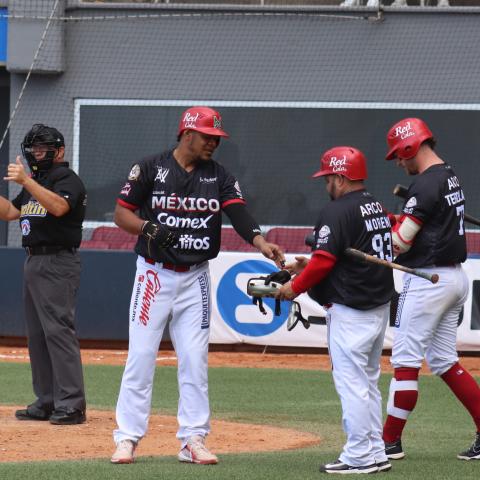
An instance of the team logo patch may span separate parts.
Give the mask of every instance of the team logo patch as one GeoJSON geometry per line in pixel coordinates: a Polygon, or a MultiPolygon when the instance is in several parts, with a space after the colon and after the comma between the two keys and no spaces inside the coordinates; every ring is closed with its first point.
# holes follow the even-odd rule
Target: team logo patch
{"type": "Polygon", "coordinates": [[[328,238],[331,232],[330,228],[326,225],[325,225],[320,228],[318,235],[317,245],[317,249],[319,246],[328,242],[328,238]]]}
{"type": "Polygon", "coordinates": [[[29,220],[23,220],[21,223],[22,236],[28,236],[31,231],[31,228],[29,220]]]}
{"type": "Polygon", "coordinates": [[[140,171],[140,166],[137,164],[135,164],[132,168],[128,176],[128,180],[136,180],[139,178],[141,170],[140,171]]]}
{"type": "Polygon", "coordinates": [[[331,232],[330,228],[326,225],[322,226],[319,232],[319,238],[324,238],[328,237],[328,236],[331,232]]]}
{"type": "Polygon", "coordinates": [[[128,181],[122,188],[120,194],[127,195],[127,197],[130,192],[131,190],[131,185],[128,181]]]}
{"type": "Polygon", "coordinates": [[[222,123],[221,119],[217,118],[214,114],[213,119],[213,128],[220,129],[222,128],[222,123]]]}
{"type": "Polygon", "coordinates": [[[157,167],[158,169],[157,176],[156,174],[155,181],[159,179],[160,183],[165,183],[166,178],[170,170],[162,167],[157,167]]]}
{"type": "Polygon", "coordinates": [[[234,185],[234,187],[237,193],[238,197],[243,198],[243,195],[238,181],[236,181],[234,185]]]}
{"type": "Polygon", "coordinates": [[[416,206],[417,205],[417,201],[415,197],[411,197],[407,202],[405,206],[407,208],[412,208],[416,206]]]}

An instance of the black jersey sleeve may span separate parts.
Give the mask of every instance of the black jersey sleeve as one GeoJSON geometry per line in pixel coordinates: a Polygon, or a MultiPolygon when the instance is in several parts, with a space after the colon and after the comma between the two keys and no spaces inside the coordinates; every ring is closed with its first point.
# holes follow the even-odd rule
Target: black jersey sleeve
{"type": "Polygon", "coordinates": [[[219,172],[220,198],[220,202],[222,209],[226,206],[233,203],[241,203],[245,204],[245,202],[239,183],[234,176],[229,173],[226,169],[219,165],[219,172]]]}
{"type": "Polygon", "coordinates": [[[345,216],[342,214],[340,202],[330,202],[320,213],[315,229],[315,244],[311,252],[320,251],[326,252],[336,257],[340,257],[349,243],[348,234],[343,225],[345,216]]]}
{"type": "Polygon", "coordinates": [[[52,182],[52,191],[66,200],[69,205],[70,209],[74,209],[78,202],[83,200],[83,198],[85,191],[83,184],[78,176],[71,170],[67,168],[62,168],[54,172],[55,174],[51,180],[52,182]]]}
{"type": "Polygon", "coordinates": [[[126,183],[123,186],[117,198],[117,202],[121,205],[132,210],[136,210],[142,206],[148,196],[152,191],[154,178],[153,174],[154,168],[153,163],[155,157],[148,157],[134,164],[133,164],[128,175],[126,183]]]}
{"type": "Polygon", "coordinates": [[[438,202],[439,204],[440,195],[438,189],[438,185],[428,181],[428,177],[420,175],[409,187],[406,200],[403,207],[403,213],[406,215],[410,215],[418,219],[423,222],[430,218],[437,208],[439,208],[438,202]]]}
{"type": "Polygon", "coordinates": [[[21,209],[24,192],[25,191],[22,187],[22,189],[16,197],[11,201],[14,206],[17,210],[19,210],[21,209]]]}
{"type": "Polygon", "coordinates": [[[258,235],[262,233],[258,224],[248,211],[243,203],[231,203],[223,209],[230,219],[235,230],[246,242],[253,244],[253,239],[258,235]]]}

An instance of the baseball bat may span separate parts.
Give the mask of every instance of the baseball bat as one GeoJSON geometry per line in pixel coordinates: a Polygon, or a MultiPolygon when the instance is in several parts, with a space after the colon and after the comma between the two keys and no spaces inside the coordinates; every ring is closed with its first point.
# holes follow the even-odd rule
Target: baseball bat
{"type": "MultiPolygon", "coordinates": [[[[401,198],[405,199],[407,195],[408,189],[408,188],[400,184],[398,184],[394,187],[393,192],[393,194],[401,198]]],[[[464,221],[477,226],[480,226],[480,220],[466,213],[464,215],[464,221]]]]}
{"type": "Polygon", "coordinates": [[[390,268],[395,269],[418,276],[430,281],[433,284],[437,283],[439,279],[439,275],[435,273],[431,274],[420,270],[414,269],[392,262],[388,261],[352,248],[347,248],[345,251],[346,254],[353,258],[369,262],[378,264],[390,268]]]}

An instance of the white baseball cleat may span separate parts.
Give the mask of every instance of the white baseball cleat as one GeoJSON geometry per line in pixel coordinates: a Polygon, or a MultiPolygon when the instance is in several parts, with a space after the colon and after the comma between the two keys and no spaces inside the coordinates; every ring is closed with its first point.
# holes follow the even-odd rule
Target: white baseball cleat
{"type": "Polygon", "coordinates": [[[205,440],[202,436],[198,435],[194,435],[188,439],[187,443],[181,450],[178,455],[178,461],[185,462],[204,465],[214,464],[218,464],[218,460],[217,456],[210,452],[204,444],[205,440]]]}
{"type": "Polygon", "coordinates": [[[111,458],[111,463],[116,464],[129,464],[134,463],[135,455],[136,443],[130,440],[123,440],[117,443],[117,447],[114,453],[111,458]]]}

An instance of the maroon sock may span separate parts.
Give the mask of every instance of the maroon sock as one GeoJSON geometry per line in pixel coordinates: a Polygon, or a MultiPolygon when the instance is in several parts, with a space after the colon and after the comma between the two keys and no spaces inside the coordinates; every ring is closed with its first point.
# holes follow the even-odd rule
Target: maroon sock
{"type": "Polygon", "coordinates": [[[441,377],[468,411],[472,417],[478,431],[480,431],[480,387],[472,376],[457,362],[447,371],[441,377]]]}

